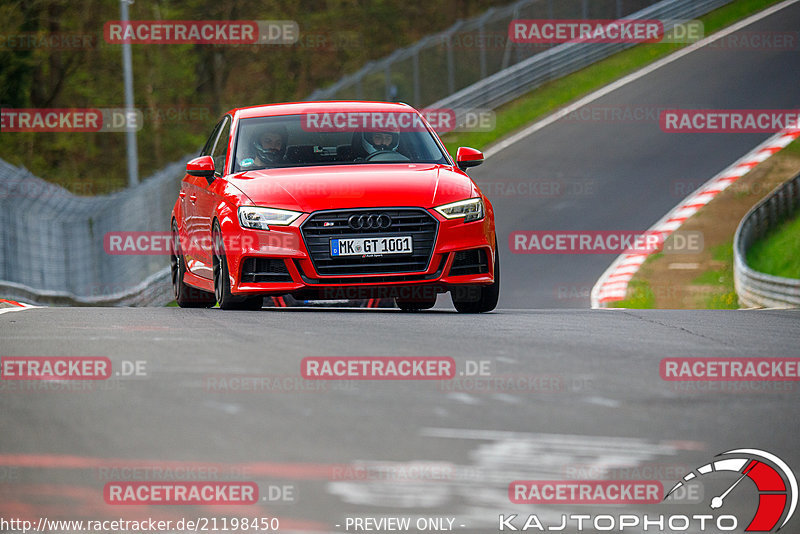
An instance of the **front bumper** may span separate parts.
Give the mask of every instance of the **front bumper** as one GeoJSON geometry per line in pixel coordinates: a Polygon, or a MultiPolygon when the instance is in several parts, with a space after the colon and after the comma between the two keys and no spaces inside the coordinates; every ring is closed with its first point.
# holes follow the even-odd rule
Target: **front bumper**
{"type": "MultiPolygon", "coordinates": [[[[420,210],[436,222],[436,230],[428,260],[414,269],[400,272],[373,272],[387,270],[383,267],[370,267],[368,258],[363,269],[353,269],[355,274],[326,274],[314,265],[319,262],[319,253],[312,259],[303,229],[309,218],[321,212],[306,214],[289,226],[283,227],[274,226],[268,231],[233,228],[228,230],[226,238],[237,242],[240,246],[227,249],[229,266],[232,277],[231,291],[235,294],[281,295],[289,293],[307,299],[321,298],[326,299],[406,297],[412,288],[426,287],[428,292],[446,292],[454,286],[473,285],[487,285],[494,282],[494,225],[489,214],[480,221],[465,223],[459,219],[445,219],[433,210],[420,210]],[[253,264],[272,272],[267,276],[253,276],[253,264]]],[[[315,240],[316,248],[318,252],[320,240],[315,240]]],[[[387,211],[394,208],[380,208],[387,211]]]]}

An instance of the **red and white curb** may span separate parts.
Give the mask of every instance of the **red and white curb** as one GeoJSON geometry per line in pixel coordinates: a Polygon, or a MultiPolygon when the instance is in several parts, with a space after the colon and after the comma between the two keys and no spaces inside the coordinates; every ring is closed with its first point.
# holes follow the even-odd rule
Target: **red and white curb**
{"type": "Polygon", "coordinates": [[[39,307],[28,304],[19,302],[13,300],[0,298],[0,314],[17,311],[21,311],[27,309],[34,308],[39,307]]]}
{"type": "MultiPolygon", "coordinates": [[[[659,234],[662,243],[688,219],[708,203],[717,195],[761,163],[785,147],[800,136],[800,128],[790,128],[782,131],[770,138],[732,165],[708,181],[669,212],[646,232],[659,234]]],[[[645,253],[625,254],[618,256],[615,260],[596,282],[591,292],[591,308],[605,308],[609,303],[622,300],[626,297],[629,282],[650,254],[656,251],[649,251],[645,253]]]]}

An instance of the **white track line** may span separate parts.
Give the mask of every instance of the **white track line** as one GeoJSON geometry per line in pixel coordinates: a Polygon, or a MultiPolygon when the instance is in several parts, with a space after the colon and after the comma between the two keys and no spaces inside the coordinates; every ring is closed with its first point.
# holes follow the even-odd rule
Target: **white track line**
{"type": "Polygon", "coordinates": [[[11,312],[22,311],[28,309],[37,308],[40,306],[35,306],[23,303],[17,302],[18,306],[15,306],[7,308],[0,308],[0,314],[11,312]]]}
{"type": "Polygon", "coordinates": [[[699,41],[677,51],[588,95],[581,99],[540,120],[517,133],[489,147],[484,154],[485,160],[528,136],[596,100],[622,87],[647,75],[654,71],[679,59],[703,47],[796,3],[800,0],[786,0],[719,31],[699,41]]]}

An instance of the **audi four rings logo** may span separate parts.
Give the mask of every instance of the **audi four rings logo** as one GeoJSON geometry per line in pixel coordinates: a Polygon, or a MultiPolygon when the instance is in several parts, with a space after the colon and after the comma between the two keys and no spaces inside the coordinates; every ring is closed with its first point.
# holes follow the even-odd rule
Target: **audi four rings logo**
{"type": "Polygon", "coordinates": [[[348,219],[348,223],[351,228],[355,230],[364,229],[385,229],[391,227],[392,220],[388,214],[383,213],[378,215],[372,214],[353,215],[348,219]]]}

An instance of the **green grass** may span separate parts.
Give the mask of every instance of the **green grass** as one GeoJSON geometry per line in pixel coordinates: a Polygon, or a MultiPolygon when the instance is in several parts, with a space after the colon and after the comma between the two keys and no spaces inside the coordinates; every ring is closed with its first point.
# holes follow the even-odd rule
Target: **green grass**
{"type": "MultiPolygon", "coordinates": [[[[622,300],[609,303],[607,307],[620,308],[645,309],[651,309],[655,307],[655,294],[647,280],[640,278],[635,275],[628,285],[628,297],[622,300]]],[[[649,256],[645,261],[640,268],[639,273],[645,272],[650,264],[663,256],[663,252],[657,252],[649,256]]]]}
{"type": "MultiPolygon", "coordinates": [[[[713,260],[724,263],[724,266],[718,269],[710,269],[701,273],[691,283],[695,285],[715,286],[710,294],[705,298],[704,307],[708,309],[738,309],[738,298],[734,290],[732,241],[712,248],[710,252],[713,260]]],[[[637,276],[628,284],[628,295],[626,299],[611,303],[610,307],[641,309],[648,309],[656,307],[655,294],[647,277],[641,278],[637,276]]],[[[649,257],[642,266],[640,273],[645,272],[648,264],[663,256],[662,252],[649,257]]]]}
{"type": "Polygon", "coordinates": [[[648,281],[635,278],[628,283],[628,297],[623,300],[610,303],[609,307],[620,308],[645,309],[652,309],[655,305],[655,295],[648,281]]]}
{"type": "Polygon", "coordinates": [[[785,221],[772,231],[764,238],[754,243],[747,253],[747,263],[751,268],[763,273],[789,278],[800,279],[800,216],[785,221]]]}
{"type": "Polygon", "coordinates": [[[783,152],[793,155],[800,156],[800,139],[799,139],[792,142],[783,149],[783,152]]]}
{"type": "MultiPolygon", "coordinates": [[[[469,146],[483,149],[502,138],[580,98],[687,45],[680,43],[653,43],[638,45],[557,80],[542,85],[526,95],[495,110],[496,116],[496,127],[490,132],[462,132],[445,134],[442,138],[449,152],[454,155],[458,146],[469,146]]],[[[780,0],[737,0],[700,18],[704,25],[705,35],[709,35],[775,3],[780,0]]]]}
{"type": "Polygon", "coordinates": [[[706,297],[705,307],[709,309],[738,309],[738,298],[734,288],[733,265],[733,245],[732,240],[724,244],[711,248],[712,260],[725,264],[720,269],[710,269],[697,276],[691,283],[695,285],[713,286],[713,291],[706,297]]]}

